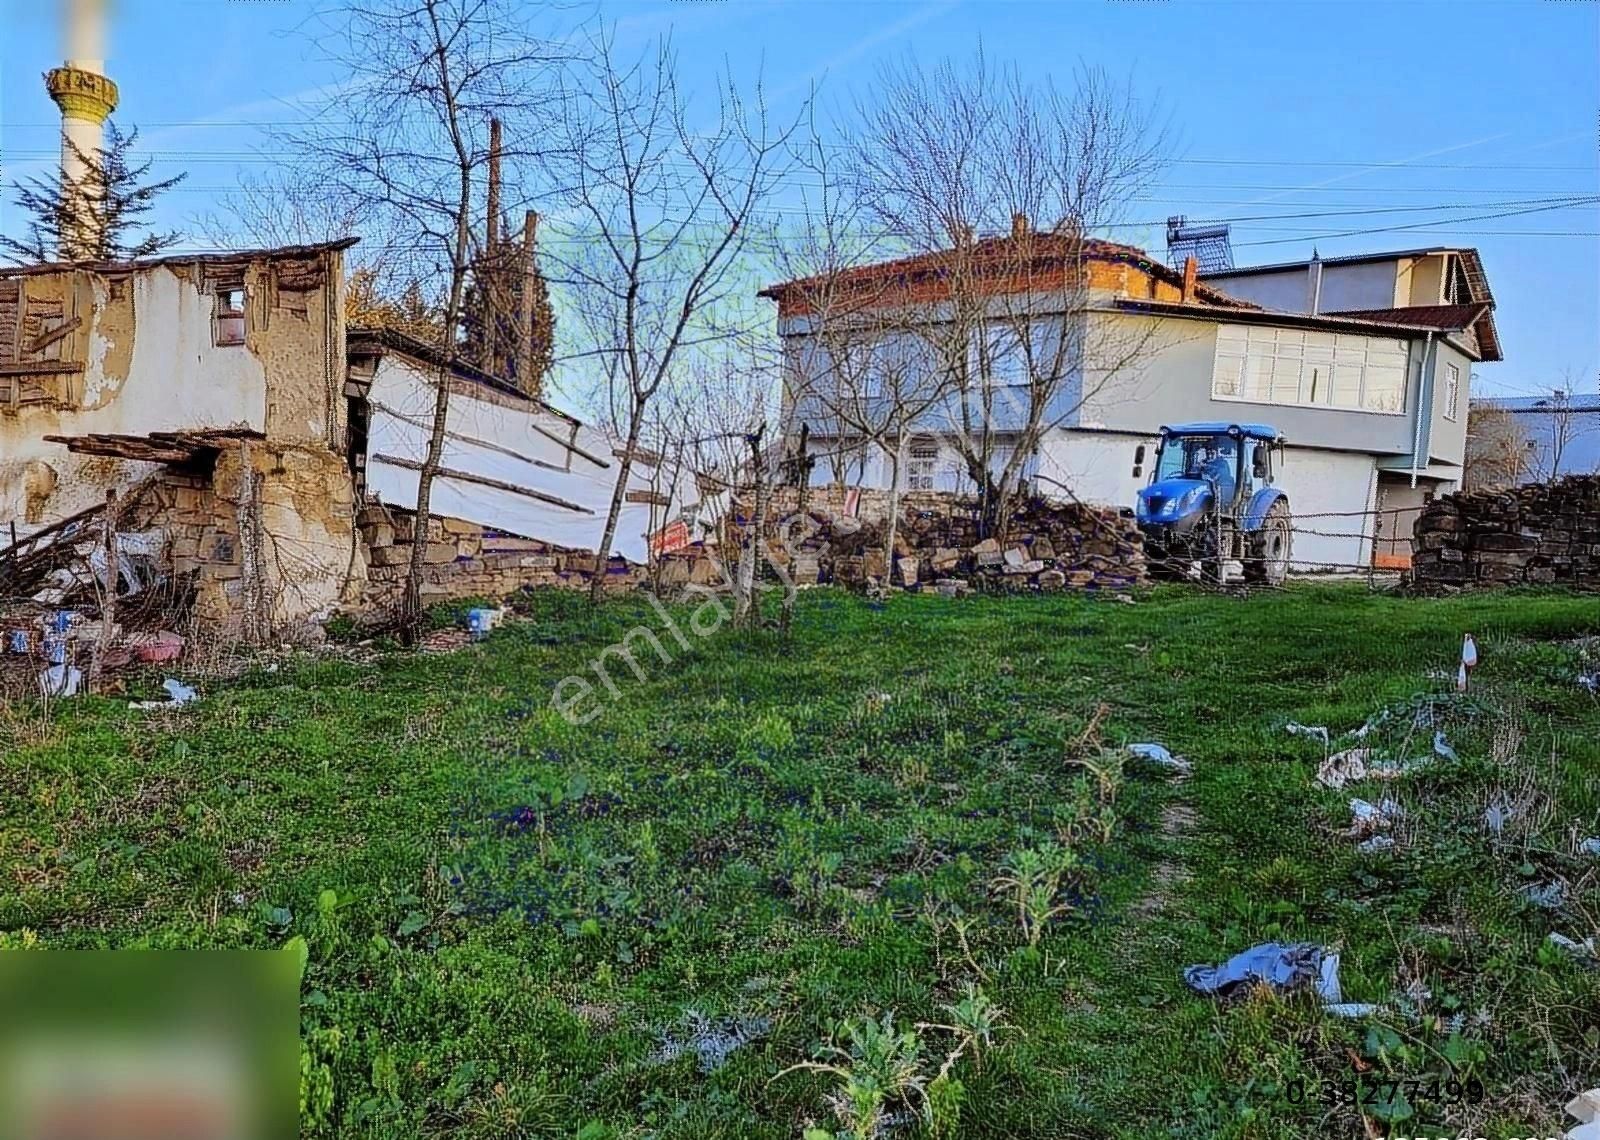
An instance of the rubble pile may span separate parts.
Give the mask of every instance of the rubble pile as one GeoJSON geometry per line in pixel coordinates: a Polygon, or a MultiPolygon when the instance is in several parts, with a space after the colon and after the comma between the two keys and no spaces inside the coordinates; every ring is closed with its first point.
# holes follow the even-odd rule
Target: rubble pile
{"type": "Polygon", "coordinates": [[[1418,584],[1487,585],[1518,583],[1548,583],[1600,589],[1600,475],[1582,475],[1495,492],[1452,493],[1423,508],[1414,526],[1413,578],[1418,584]]]}
{"type": "MultiPolygon", "coordinates": [[[[1133,520],[1111,509],[1033,499],[1016,511],[1007,539],[981,538],[977,505],[972,499],[935,491],[903,495],[891,569],[887,549],[887,497],[857,496],[848,505],[834,492],[812,489],[802,510],[796,488],[779,488],[769,509],[769,538],[773,557],[800,585],[830,583],[851,587],[890,583],[907,587],[934,587],[946,593],[963,593],[970,589],[1124,589],[1146,578],[1142,539],[1133,520]]],[[[752,516],[749,503],[741,502],[733,513],[730,526],[741,533],[752,516]]]]}

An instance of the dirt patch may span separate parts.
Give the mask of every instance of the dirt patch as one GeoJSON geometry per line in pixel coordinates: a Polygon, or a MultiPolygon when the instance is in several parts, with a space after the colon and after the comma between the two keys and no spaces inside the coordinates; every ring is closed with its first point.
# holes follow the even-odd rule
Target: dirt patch
{"type": "Polygon", "coordinates": [[[1171,802],[1163,810],[1160,822],[1161,835],[1168,838],[1174,838],[1191,831],[1199,818],[1191,806],[1182,802],[1171,802]]]}

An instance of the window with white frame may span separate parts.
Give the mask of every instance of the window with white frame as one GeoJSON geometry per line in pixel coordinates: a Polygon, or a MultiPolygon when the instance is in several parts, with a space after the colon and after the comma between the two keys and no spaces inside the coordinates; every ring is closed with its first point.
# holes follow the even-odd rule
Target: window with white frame
{"type": "Polygon", "coordinates": [[[915,438],[910,442],[907,466],[907,489],[930,491],[935,489],[939,452],[937,440],[924,436],[915,438]]]}
{"type": "Polygon", "coordinates": [[[1459,403],[1460,377],[1459,367],[1449,363],[1446,367],[1445,398],[1445,405],[1444,414],[1446,419],[1453,421],[1457,419],[1459,403]]]}
{"type": "Polygon", "coordinates": [[[1262,403],[1358,410],[1397,414],[1404,412],[1408,348],[1405,341],[1340,333],[1270,327],[1220,325],[1218,331],[1212,390],[1214,398],[1262,403]]]}

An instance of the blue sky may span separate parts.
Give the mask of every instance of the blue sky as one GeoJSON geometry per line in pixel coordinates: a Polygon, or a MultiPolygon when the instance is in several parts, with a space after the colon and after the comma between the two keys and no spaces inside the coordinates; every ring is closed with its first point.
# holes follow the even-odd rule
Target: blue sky
{"type": "MultiPolygon", "coordinates": [[[[924,60],[968,53],[980,37],[988,52],[1034,76],[1067,79],[1078,60],[1102,66],[1164,102],[1179,146],[1157,192],[1115,237],[1164,254],[1164,217],[1235,219],[1236,263],[1250,264],[1365,251],[1459,244],[1480,248],[1495,296],[1507,361],[1480,367],[1475,393],[1543,392],[1569,372],[1577,389],[1594,392],[1600,372],[1600,212],[1594,205],[1483,219],[1548,199],[1600,192],[1595,120],[1600,103],[1600,5],[1589,3],[1202,3],[1150,0],[602,0],[598,10],[628,41],[672,29],[689,85],[707,88],[724,60],[746,75],[760,67],[777,108],[798,106],[813,80],[823,80],[823,106],[847,109],[882,61],[911,51],[924,60]]],[[[163,223],[186,228],[269,149],[260,125],[290,116],[295,99],[339,81],[303,37],[319,6],[308,0],[120,0],[113,11],[107,70],[123,91],[118,122],[139,127],[161,175],[187,169],[190,178],[163,202],[163,223]]],[[[62,55],[52,5],[17,1],[8,8],[8,33],[0,47],[0,135],[7,233],[17,225],[9,186],[18,176],[54,168],[56,116],[39,78],[62,55]]]]}

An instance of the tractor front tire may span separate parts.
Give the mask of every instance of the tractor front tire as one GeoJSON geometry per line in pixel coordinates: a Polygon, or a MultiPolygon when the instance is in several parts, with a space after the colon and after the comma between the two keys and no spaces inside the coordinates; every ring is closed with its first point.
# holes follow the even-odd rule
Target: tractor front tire
{"type": "Polygon", "coordinates": [[[1287,502],[1279,498],[1268,510],[1259,528],[1249,536],[1248,553],[1244,567],[1246,581],[1276,586],[1284,583],[1289,569],[1292,540],[1292,518],[1287,502]]]}

